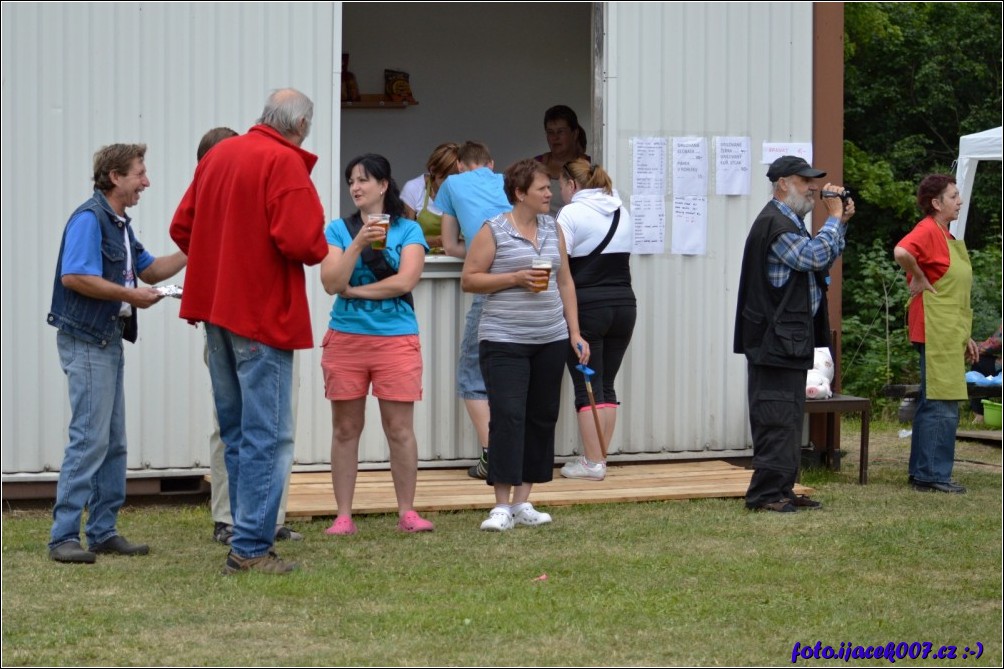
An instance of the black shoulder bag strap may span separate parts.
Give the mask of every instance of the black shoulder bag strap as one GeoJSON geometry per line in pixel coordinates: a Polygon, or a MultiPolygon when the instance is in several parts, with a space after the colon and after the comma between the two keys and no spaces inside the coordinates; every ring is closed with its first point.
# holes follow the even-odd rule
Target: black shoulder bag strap
{"type": "Polygon", "coordinates": [[[620,213],[620,208],[618,208],[614,214],[611,226],[606,236],[596,248],[585,257],[591,257],[599,255],[610,243],[619,225],[620,213]]]}
{"type": "MultiPolygon", "coordinates": [[[[382,252],[374,250],[370,246],[366,246],[361,253],[361,259],[370,269],[378,280],[382,280],[397,273],[387,262],[382,252]]],[[[357,236],[363,226],[358,212],[344,220],[347,230],[353,239],[357,236]]],[[[415,308],[412,293],[408,292],[397,298],[408,304],[414,312],[415,308]]]]}
{"type": "Polygon", "coordinates": [[[609,245],[619,225],[620,213],[619,207],[614,214],[611,226],[605,237],[595,249],[585,256],[573,257],[569,257],[569,268],[573,276],[582,270],[591,263],[594,258],[601,254],[604,249],[609,245]]]}

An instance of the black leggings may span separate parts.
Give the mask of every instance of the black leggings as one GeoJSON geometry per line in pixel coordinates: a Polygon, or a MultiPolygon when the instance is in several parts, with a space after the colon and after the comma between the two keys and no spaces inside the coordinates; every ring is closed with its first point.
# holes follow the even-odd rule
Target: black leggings
{"type": "MultiPolygon", "coordinates": [[[[578,316],[581,336],[589,344],[591,356],[588,365],[595,373],[590,380],[596,404],[618,404],[614,383],[632,336],[637,314],[637,306],[608,306],[597,304],[580,306],[578,316]]],[[[575,368],[579,362],[574,351],[569,350],[567,365],[572,379],[577,410],[590,406],[583,374],[575,368]]]]}

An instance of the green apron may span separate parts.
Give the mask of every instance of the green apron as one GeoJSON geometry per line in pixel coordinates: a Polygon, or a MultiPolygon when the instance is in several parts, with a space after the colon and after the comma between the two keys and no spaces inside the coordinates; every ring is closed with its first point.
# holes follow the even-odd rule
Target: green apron
{"type": "Polygon", "coordinates": [[[428,176],[426,178],[426,186],[424,195],[424,199],[421,210],[416,215],[416,220],[420,225],[426,237],[435,237],[441,235],[442,215],[435,214],[428,209],[429,199],[430,180],[428,176]]]}
{"type": "Polygon", "coordinates": [[[965,376],[965,350],[971,334],[972,312],[970,299],[972,280],[972,268],[964,241],[948,239],[948,246],[950,262],[948,270],[934,285],[937,294],[925,290],[923,294],[925,343],[925,396],[933,400],[964,400],[969,398],[965,376]]]}

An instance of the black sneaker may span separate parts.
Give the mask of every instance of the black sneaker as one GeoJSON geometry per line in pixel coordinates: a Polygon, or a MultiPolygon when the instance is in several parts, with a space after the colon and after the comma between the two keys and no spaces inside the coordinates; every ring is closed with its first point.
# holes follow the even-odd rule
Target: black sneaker
{"type": "Polygon", "coordinates": [[[951,494],[966,494],[966,488],[952,481],[946,482],[925,482],[914,479],[912,484],[913,489],[922,492],[939,492],[951,494]]]}
{"type": "Polygon", "coordinates": [[[216,522],[214,526],[213,540],[224,545],[230,545],[233,537],[233,526],[220,522],[216,522]]]}
{"type": "Polygon", "coordinates": [[[303,534],[295,531],[284,525],[276,528],[275,539],[278,541],[302,541],[304,538],[303,534]]]}
{"type": "Polygon", "coordinates": [[[755,512],[770,512],[793,513],[797,510],[794,504],[786,498],[772,503],[763,503],[756,505],[752,505],[747,504],[746,508],[755,512]]]}
{"type": "Polygon", "coordinates": [[[60,544],[52,548],[49,552],[50,559],[58,562],[69,563],[78,563],[93,564],[96,560],[96,554],[90,551],[84,550],[79,541],[68,541],[60,544]]]}
{"type": "Polygon", "coordinates": [[[488,449],[482,449],[482,453],[479,461],[468,469],[468,475],[472,478],[484,480],[487,479],[488,467],[488,449]]]}
{"type": "Polygon", "coordinates": [[[807,509],[819,509],[822,505],[819,501],[811,499],[811,498],[805,495],[794,495],[787,500],[796,508],[807,509]]]}
{"type": "Polygon", "coordinates": [[[145,555],[149,554],[149,546],[145,544],[133,544],[120,535],[114,535],[103,542],[88,547],[89,551],[96,554],[101,553],[124,555],[128,556],[145,555]]]}

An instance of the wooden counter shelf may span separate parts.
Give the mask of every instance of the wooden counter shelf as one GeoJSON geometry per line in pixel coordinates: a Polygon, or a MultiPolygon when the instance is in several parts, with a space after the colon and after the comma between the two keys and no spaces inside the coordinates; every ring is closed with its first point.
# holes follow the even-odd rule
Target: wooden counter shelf
{"type": "Polygon", "coordinates": [[[344,109],[403,109],[420,104],[416,101],[395,101],[383,94],[362,94],[360,100],[356,101],[342,101],[340,106],[344,109]]]}

